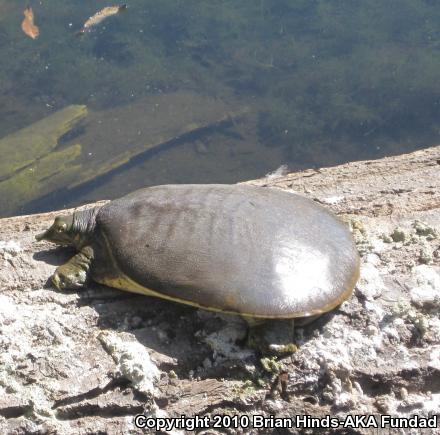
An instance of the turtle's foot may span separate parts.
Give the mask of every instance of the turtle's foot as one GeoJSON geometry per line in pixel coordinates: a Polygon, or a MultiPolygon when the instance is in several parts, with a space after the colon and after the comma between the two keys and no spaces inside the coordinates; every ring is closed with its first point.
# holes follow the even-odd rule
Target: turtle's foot
{"type": "Polygon", "coordinates": [[[294,332],[294,320],[269,320],[261,324],[254,325],[249,327],[248,337],[247,342],[248,346],[258,350],[263,355],[287,356],[295,352],[298,349],[293,340],[294,332]]]}
{"type": "Polygon", "coordinates": [[[77,289],[83,287],[87,279],[87,274],[84,270],[77,268],[73,267],[68,263],[57,268],[54,274],[52,275],[51,280],[55,287],[60,290],[73,289],[77,289]]]}
{"type": "Polygon", "coordinates": [[[71,289],[77,289],[84,286],[88,278],[88,274],[93,255],[91,248],[85,248],[74,256],[66,263],[58,267],[52,276],[51,279],[56,288],[60,290],[71,289]]]}

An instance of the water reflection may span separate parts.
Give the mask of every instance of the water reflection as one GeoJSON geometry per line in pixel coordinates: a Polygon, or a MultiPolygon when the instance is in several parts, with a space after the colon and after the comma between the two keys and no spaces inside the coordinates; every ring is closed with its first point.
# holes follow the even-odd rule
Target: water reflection
{"type": "MultiPolygon", "coordinates": [[[[63,166],[68,179],[57,178],[52,190],[42,190],[17,202],[13,207],[0,204],[0,215],[55,208],[91,200],[117,196],[144,185],[172,182],[231,182],[260,176],[285,162],[293,169],[336,164],[348,160],[380,157],[439,143],[440,85],[438,78],[440,63],[440,4],[422,0],[379,0],[329,2],[324,0],[215,0],[208,2],[197,0],[164,0],[152,3],[136,0],[129,1],[127,12],[109,18],[81,38],[74,36],[87,19],[108,4],[95,0],[80,5],[74,0],[59,2],[52,0],[31,4],[40,30],[39,38],[32,40],[22,33],[23,6],[12,0],[0,0],[0,139],[70,105],[85,105],[88,110],[87,120],[62,139],[55,153],[80,144],[81,152],[63,166]],[[143,119],[149,124],[140,128],[143,113],[154,109],[157,98],[164,98],[176,112],[143,119]],[[173,143],[151,152],[151,145],[166,144],[173,143]],[[114,121],[114,113],[119,113],[119,121],[114,121]],[[229,125],[220,124],[228,117],[229,125]],[[177,104],[176,95],[183,96],[177,104]]],[[[7,176],[15,166],[0,174],[0,192],[7,176]]],[[[11,180],[3,189],[13,195],[11,180]]],[[[4,139],[0,144],[0,153],[7,151],[4,139]]],[[[23,147],[23,162],[28,157],[23,147]]]]}

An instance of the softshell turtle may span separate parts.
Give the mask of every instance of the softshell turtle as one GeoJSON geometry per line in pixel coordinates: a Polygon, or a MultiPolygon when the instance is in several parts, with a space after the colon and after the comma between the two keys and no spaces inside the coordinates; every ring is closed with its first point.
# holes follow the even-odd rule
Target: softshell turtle
{"type": "Polygon", "coordinates": [[[248,319],[285,319],[318,315],[334,308],[350,296],[359,274],[359,257],[350,232],[338,218],[321,206],[300,195],[279,190],[279,189],[243,185],[164,185],[141,189],[103,206],[76,212],[69,216],[58,216],[48,230],[37,236],[37,240],[47,240],[60,245],[73,245],[78,253],[55,271],[52,281],[59,289],[81,287],[89,276],[99,283],[120,289],[159,297],[211,310],[238,314],[248,319]]]}

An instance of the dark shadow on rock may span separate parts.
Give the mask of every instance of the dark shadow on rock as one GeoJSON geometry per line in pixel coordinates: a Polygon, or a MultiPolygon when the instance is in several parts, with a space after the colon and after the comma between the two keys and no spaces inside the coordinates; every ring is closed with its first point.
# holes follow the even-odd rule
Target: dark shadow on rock
{"type": "Polygon", "coordinates": [[[61,247],[61,246],[53,249],[43,250],[37,252],[33,254],[33,259],[36,261],[41,261],[54,266],[59,266],[65,263],[74,255],[76,251],[72,248],[66,247],[61,247]]]}
{"type": "Polygon", "coordinates": [[[331,321],[334,316],[340,314],[342,314],[338,311],[338,307],[332,311],[325,313],[324,313],[318,317],[314,320],[308,323],[305,323],[304,326],[297,326],[303,328],[305,333],[306,338],[310,336],[310,334],[317,330],[321,331],[324,326],[331,321]]]}
{"type": "Polygon", "coordinates": [[[197,314],[197,309],[187,306],[147,296],[111,289],[93,283],[87,290],[81,292],[78,304],[91,306],[99,314],[98,326],[103,329],[123,330],[134,335],[139,343],[148,348],[151,356],[161,370],[168,371],[172,369],[181,377],[188,377],[191,370],[195,370],[212,353],[207,345],[197,340],[196,333],[204,328],[197,314]]]}
{"type": "MultiPolygon", "coordinates": [[[[249,350],[244,343],[234,343],[238,349],[236,358],[229,351],[227,357],[217,358],[214,352],[202,338],[228,327],[229,321],[221,318],[214,312],[202,311],[193,307],[161,299],[117,290],[91,282],[85,289],[79,291],[80,298],[77,302],[79,306],[90,305],[98,314],[98,326],[103,329],[111,329],[128,332],[136,337],[137,341],[148,349],[152,358],[161,370],[168,372],[172,370],[181,378],[190,378],[190,372],[194,372],[202,379],[210,377],[232,379],[249,379],[250,375],[248,369],[249,364],[258,366],[261,355],[253,351],[244,359],[239,350],[249,350]]],[[[320,329],[331,319],[334,314],[325,314],[315,321],[303,328],[302,341],[307,341],[313,337],[315,330],[320,329]]],[[[232,315],[230,323],[234,323],[232,315]]]]}

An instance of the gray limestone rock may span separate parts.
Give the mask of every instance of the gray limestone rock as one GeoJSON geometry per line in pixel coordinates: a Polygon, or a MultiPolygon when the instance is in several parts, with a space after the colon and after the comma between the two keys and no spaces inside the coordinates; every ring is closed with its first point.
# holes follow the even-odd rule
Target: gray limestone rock
{"type": "MultiPolygon", "coordinates": [[[[256,180],[254,184],[270,185],[307,195],[330,208],[352,226],[362,257],[362,275],[352,297],[335,310],[310,324],[296,328],[294,336],[297,352],[282,359],[276,357],[264,358],[245,346],[243,324],[235,319],[144,296],[121,292],[94,284],[79,292],[60,292],[47,285],[47,279],[72,253],[34,242],[34,235],[48,226],[56,213],[1,219],[0,225],[0,434],[51,433],[61,434],[84,433],[132,434],[149,432],[135,427],[134,416],[141,414],[156,418],[224,415],[292,417],[298,415],[344,417],[356,414],[429,417],[440,414],[440,364],[439,275],[440,187],[439,166],[440,146],[406,155],[368,162],[361,162],[256,180]],[[420,255],[421,248],[432,254],[427,262],[420,255]]],[[[200,429],[201,433],[217,433],[218,429],[200,429]]],[[[298,433],[297,429],[286,429],[285,433],[298,433]]],[[[389,429],[388,433],[401,433],[396,429],[389,429]]],[[[182,433],[181,428],[174,428],[174,433],[182,433]]],[[[261,433],[274,433],[272,428],[261,433]]],[[[369,433],[365,428],[357,433],[369,433]]],[[[423,433],[436,433],[429,429],[423,433]]]]}

